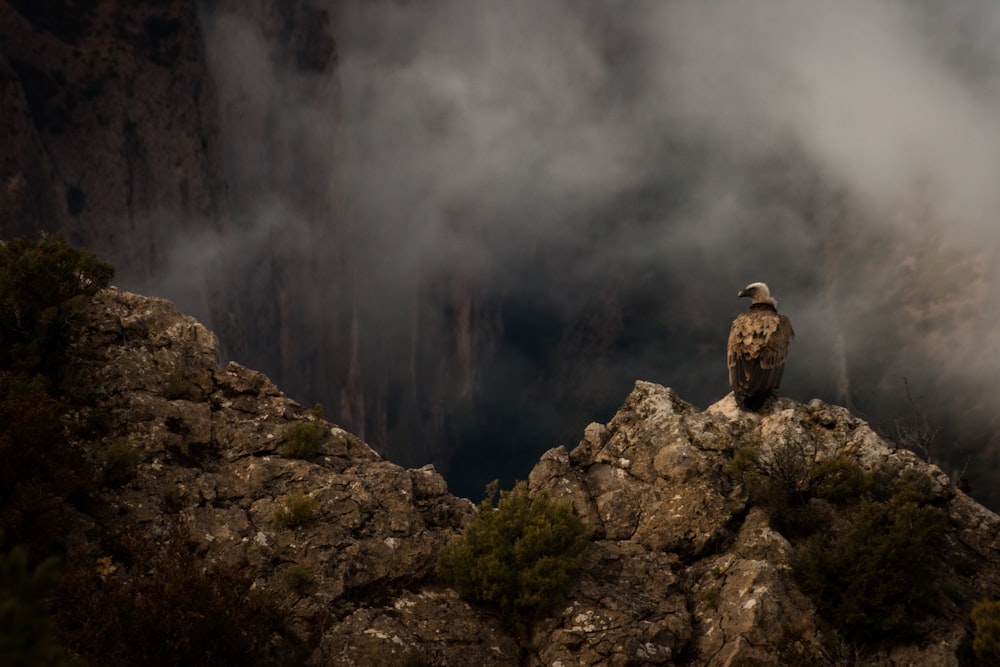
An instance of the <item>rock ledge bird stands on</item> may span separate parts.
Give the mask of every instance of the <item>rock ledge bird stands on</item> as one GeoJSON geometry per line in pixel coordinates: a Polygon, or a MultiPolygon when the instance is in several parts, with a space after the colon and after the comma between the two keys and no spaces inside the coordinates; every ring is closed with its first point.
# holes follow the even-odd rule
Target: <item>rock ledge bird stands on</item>
{"type": "Polygon", "coordinates": [[[738,293],[738,297],[748,297],[753,300],[749,310],[738,315],[732,324],[727,349],[729,378],[736,402],[743,409],[758,411],[780,385],[790,341],[794,334],[789,318],[776,312],[777,301],[772,297],[766,283],[756,282],[749,285],[738,293]]]}

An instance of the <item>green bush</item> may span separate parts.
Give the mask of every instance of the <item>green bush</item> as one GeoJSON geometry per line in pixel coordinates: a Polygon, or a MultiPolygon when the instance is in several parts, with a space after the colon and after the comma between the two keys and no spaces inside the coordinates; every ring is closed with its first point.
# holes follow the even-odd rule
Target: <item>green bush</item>
{"type": "Polygon", "coordinates": [[[852,640],[868,643],[895,637],[909,637],[918,631],[920,622],[936,609],[939,597],[935,582],[942,580],[944,565],[938,553],[944,541],[947,516],[943,509],[913,501],[904,483],[901,490],[889,499],[884,501],[865,499],[847,513],[842,530],[817,532],[804,541],[793,564],[793,571],[801,590],[812,599],[821,615],[834,625],[841,634],[852,640]]]}
{"type": "Polygon", "coordinates": [[[112,440],[101,448],[101,453],[104,460],[104,483],[109,486],[120,486],[134,477],[138,465],[142,459],[141,451],[133,446],[125,439],[117,438],[112,440]]]}
{"type": "Polygon", "coordinates": [[[491,504],[499,486],[495,481],[487,489],[487,496],[479,505],[476,517],[460,538],[442,550],[438,563],[438,571],[443,580],[455,588],[464,599],[494,607],[516,631],[525,632],[532,623],[549,611],[562,596],[580,567],[589,541],[589,531],[567,503],[554,501],[544,490],[531,497],[524,482],[518,482],[511,491],[501,492],[498,508],[491,504]]]}
{"type": "Polygon", "coordinates": [[[275,519],[279,525],[291,528],[297,527],[309,522],[314,518],[319,506],[318,501],[310,495],[302,494],[289,494],[284,499],[282,503],[275,512],[275,519]]]}
{"type": "Polygon", "coordinates": [[[62,418],[68,411],[66,396],[79,399],[89,395],[66,351],[88,300],[109,283],[114,269],[90,254],[75,250],[59,235],[44,235],[36,242],[21,238],[0,243],[0,523],[8,528],[11,540],[28,544],[43,554],[54,539],[43,534],[58,535],[53,509],[63,501],[84,498],[95,486],[99,475],[81,451],[67,441],[62,418]],[[72,379],[74,391],[64,391],[72,379]]]}
{"type": "Polygon", "coordinates": [[[22,237],[0,244],[0,369],[10,370],[28,377],[39,375],[48,383],[58,380],[59,372],[64,372],[65,354],[74,321],[78,320],[89,298],[109,284],[114,272],[113,268],[91,254],[73,249],[60,235],[43,235],[36,243],[22,237]]]}
{"type": "Polygon", "coordinates": [[[868,473],[851,457],[840,455],[817,460],[816,453],[810,446],[790,441],[776,446],[750,445],[737,450],[726,471],[745,487],[751,503],[766,509],[774,526],[799,546],[793,568],[799,588],[812,599],[819,613],[848,640],[865,643],[893,637],[911,636],[942,598],[938,585],[946,568],[938,553],[943,544],[948,515],[936,503],[932,480],[922,472],[885,465],[868,473]]]}
{"type": "Polygon", "coordinates": [[[285,434],[285,438],[279,452],[283,457],[309,460],[318,455],[321,451],[327,432],[322,423],[316,422],[299,422],[292,425],[285,434]]]}
{"type": "Polygon", "coordinates": [[[835,505],[842,506],[857,502],[869,491],[872,485],[872,478],[860,466],[856,460],[844,455],[839,455],[824,459],[812,465],[808,471],[809,488],[813,496],[827,501],[835,505]]]}
{"type": "Polygon", "coordinates": [[[984,599],[975,604],[972,610],[971,615],[975,628],[973,647],[977,657],[981,659],[994,658],[1000,659],[1000,601],[984,599]]]}

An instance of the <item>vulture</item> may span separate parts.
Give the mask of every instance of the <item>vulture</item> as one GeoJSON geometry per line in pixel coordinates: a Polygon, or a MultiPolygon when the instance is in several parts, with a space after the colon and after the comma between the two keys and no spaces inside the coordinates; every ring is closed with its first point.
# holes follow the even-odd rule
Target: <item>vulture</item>
{"type": "Polygon", "coordinates": [[[753,299],[749,309],[736,317],[731,326],[727,349],[727,357],[730,383],[737,403],[742,409],[758,411],[780,385],[790,341],[794,334],[789,318],[776,312],[777,301],[772,297],[766,283],[756,282],[749,285],[738,293],[738,297],[748,297],[753,299]]]}

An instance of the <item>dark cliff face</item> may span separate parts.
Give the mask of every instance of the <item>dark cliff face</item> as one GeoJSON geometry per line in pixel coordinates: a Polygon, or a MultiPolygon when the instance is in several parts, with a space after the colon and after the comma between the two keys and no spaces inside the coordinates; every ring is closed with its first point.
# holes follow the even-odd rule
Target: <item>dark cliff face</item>
{"type": "MultiPolygon", "coordinates": [[[[0,29],[3,40],[4,120],[8,150],[4,152],[2,197],[5,211],[4,236],[53,229],[113,262],[125,280],[138,282],[156,274],[166,265],[166,252],[177,234],[217,230],[226,225],[226,203],[221,168],[215,91],[206,67],[204,44],[191,0],[162,3],[64,2],[3,2],[0,6],[0,29]]],[[[205,286],[199,286],[191,301],[204,296],[205,286]]]]}

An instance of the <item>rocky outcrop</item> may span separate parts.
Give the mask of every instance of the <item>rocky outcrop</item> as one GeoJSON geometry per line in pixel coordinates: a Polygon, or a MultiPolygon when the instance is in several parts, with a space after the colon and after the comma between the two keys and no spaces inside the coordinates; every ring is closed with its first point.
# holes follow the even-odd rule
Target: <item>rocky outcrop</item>
{"type": "MultiPolygon", "coordinates": [[[[192,318],[179,314],[169,302],[108,289],[93,302],[90,320],[73,345],[82,372],[100,400],[82,411],[110,415],[109,438],[125,441],[140,454],[134,476],[120,489],[105,492],[104,499],[119,526],[136,526],[153,535],[163,532],[171,521],[180,520],[199,541],[199,552],[206,562],[226,562],[252,574],[256,585],[282,595],[289,604],[296,624],[306,632],[323,618],[333,619],[315,657],[317,664],[391,664],[392,657],[432,642],[442,645],[434,654],[448,664],[457,664],[450,656],[484,665],[516,662],[517,646],[490,621],[478,617],[452,592],[424,587],[440,546],[457,534],[473,514],[472,503],[448,494],[445,480],[430,466],[410,471],[384,460],[363,442],[284,396],[264,375],[234,363],[218,366],[216,337],[192,318]],[[320,424],[324,438],[320,453],[311,460],[288,458],[279,454],[291,428],[302,423],[320,424]],[[305,517],[289,522],[282,513],[295,501],[308,508],[305,517]],[[448,619],[473,618],[463,626],[448,619]]],[[[74,554],[100,548],[89,540],[92,529],[83,524],[79,533],[68,537],[74,554]]],[[[127,571],[110,554],[94,551],[88,555],[108,571],[127,571]]],[[[88,422],[90,414],[75,414],[77,421],[88,422]]]]}
{"type": "MultiPolygon", "coordinates": [[[[444,480],[431,466],[409,470],[384,460],[362,441],[283,395],[266,376],[234,363],[219,366],[215,335],[165,301],[110,289],[99,294],[74,345],[82,380],[98,400],[71,417],[82,424],[105,414],[107,438],[127,443],[140,461],[124,485],[100,491],[115,526],[130,526],[155,536],[177,521],[188,528],[205,563],[229,563],[250,574],[255,586],[285,599],[299,634],[312,640],[312,665],[673,665],[726,667],[740,665],[847,665],[862,656],[868,664],[954,666],[969,652],[971,603],[1000,592],[1000,519],[951,486],[945,474],[907,451],[889,448],[865,423],[838,406],[777,399],[760,415],[738,411],[731,396],[701,412],[662,386],[640,381],[610,423],[588,425],[578,447],[550,449],[530,473],[529,488],[567,500],[590,527],[593,540],[565,602],[533,627],[528,638],[513,635],[491,612],[466,603],[433,576],[437,552],[475,516],[471,502],[449,494],[444,480]],[[791,576],[795,547],[726,469],[736,449],[751,443],[772,455],[789,446],[816,459],[847,455],[869,470],[889,463],[894,470],[917,470],[930,478],[934,497],[948,515],[947,555],[955,593],[918,642],[861,650],[838,641],[791,576]],[[308,461],[283,455],[284,446],[304,424],[317,425],[323,437],[319,453],[308,461]],[[289,520],[296,503],[302,513],[289,520]]],[[[92,538],[104,519],[95,515],[67,536],[68,551],[94,559],[104,576],[137,576],[92,538]]]]}
{"type": "Polygon", "coordinates": [[[919,644],[888,648],[869,657],[873,664],[955,665],[970,640],[968,605],[1000,590],[998,517],[950,486],[946,475],[908,451],[890,448],[866,424],[841,408],[814,401],[806,405],[778,398],[762,416],[738,410],[731,395],[702,412],[659,385],[640,382],[608,425],[591,424],[576,449],[555,448],[546,453],[530,475],[531,490],[547,489],[555,496],[568,499],[595,532],[584,573],[567,606],[535,629],[535,664],[822,665],[848,664],[848,658],[827,640],[828,627],[818,618],[811,601],[798,590],[791,576],[792,544],[771,526],[766,512],[748,504],[745,490],[722,471],[737,448],[755,442],[773,450],[791,447],[819,460],[837,455],[851,456],[866,470],[886,464],[897,470],[917,469],[929,476],[949,516],[950,561],[965,564],[957,582],[967,603],[957,609],[953,603],[919,644]]]}

